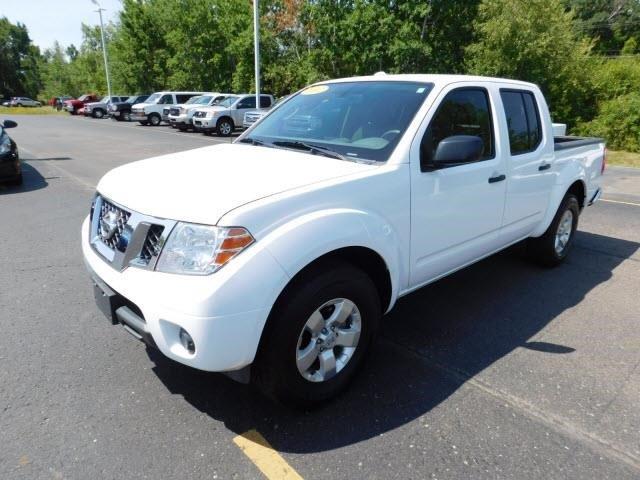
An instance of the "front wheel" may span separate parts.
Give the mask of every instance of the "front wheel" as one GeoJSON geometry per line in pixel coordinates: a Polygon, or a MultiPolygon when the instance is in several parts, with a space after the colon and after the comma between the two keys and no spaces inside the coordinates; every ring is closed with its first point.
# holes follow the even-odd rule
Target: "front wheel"
{"type": "Polygon", "coordinates": [[[123,112],[121,116],[121,120],[127,121],[127,122],[131,121],[131,113],[129,112],[123,112]]]}
{"type": "Polygon", "coordinates": [[[153,126],[159,126],[161,122],[161,118],[160,115],[153,113],[148,116],[148,122],[153,126]]]}
{"type": "Polygon", "coordinates": [[[104,117],[104,111],[101,109],[97,109],[92,112],[94,118],[100,119],[104,117]]]}
{"type": "Polygon", "coordinates": [[[577,198],[572,194],[567,194],[561,203],[550,225],[543,235],[537,238],[529,238],[527,246],[530,254],[534,261],[544,266],[551,267],[558,265],[564,261],[568,254],[573,243],[574,236],[577,229],[580,210],[579,204],[577,198]]]}
{"type": "Polygon", "coordinates": [[[346,263],[334,263],[321,268],[315,268],[291,285],[276,304],[269,318],[254,365],[255,381],[264,393],[283,403],[298,407],[311,407],[332,398],[345,389],[363,363],[367,351],[375,337],[381,317],[381,307],[376,288],[369,276],[359,269],[346,263]]]}
{"type": "Polygon", "coordinates": [[[219,136],[229,137],[232,133],[234,128],[233,124],[230,119],[223,118],[218,121],[216,127],[216,131],[219,136]]]}

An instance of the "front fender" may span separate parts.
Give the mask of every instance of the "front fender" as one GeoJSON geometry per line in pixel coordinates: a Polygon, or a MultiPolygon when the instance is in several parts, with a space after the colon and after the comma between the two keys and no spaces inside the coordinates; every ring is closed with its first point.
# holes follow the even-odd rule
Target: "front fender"
{"type": "Polygon", "coordinates": [[[260,240],[282,267],[290,278],[294,276],[316,259],[333,251],[348,247],[364,247],[376,252],[385,262],[390,275],[392,289],[389,310],[393,305],[398,295],[402,281],[408,274],[402,266],[399,237],[390,224],[377,214],[354,209],[331,209],[315,212],[299,217],[292,221],[279,227],[260,240]]]}

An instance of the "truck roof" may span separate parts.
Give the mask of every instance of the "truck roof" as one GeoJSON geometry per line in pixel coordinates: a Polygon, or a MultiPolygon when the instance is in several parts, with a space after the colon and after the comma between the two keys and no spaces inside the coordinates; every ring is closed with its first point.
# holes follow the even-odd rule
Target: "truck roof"
{"type": "Polygon", "coordinates": [[[485,82],[508,83],[516,85],[525,86],[529,88],[539,88],[533,83],[511,79],[491,77],[467,75],[441,74],[388,74],[384,72],[379,72],[374,75],[342,78],[318,82],[316,84],[336,83],[354,81],[406,81],[432,83],[438,85],[443,85],[461,82],[485,82]]]}

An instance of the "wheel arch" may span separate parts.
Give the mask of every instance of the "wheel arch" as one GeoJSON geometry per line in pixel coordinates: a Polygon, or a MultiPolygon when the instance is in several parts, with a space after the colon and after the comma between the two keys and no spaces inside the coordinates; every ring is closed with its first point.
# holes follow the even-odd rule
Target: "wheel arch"
{"type": "Polygon", "coordinates": [[[586,204],[586,194],[587,190],[585,182],[583,178],[577,178],[567,186],[567,184],[559,185],[555,185],[552,191],[547,211],[543,220],[538,228],[533,232],[532,237],[538,237],[544,234],[553,220],[560,205],[565,196],[570,193],[575,195],[578,201],[581,211],[586,204]]]}

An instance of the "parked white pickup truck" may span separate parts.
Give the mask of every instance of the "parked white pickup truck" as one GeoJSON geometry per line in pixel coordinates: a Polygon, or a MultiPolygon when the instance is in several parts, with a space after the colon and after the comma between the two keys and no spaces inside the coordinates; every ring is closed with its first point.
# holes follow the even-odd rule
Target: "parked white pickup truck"
{"type": "Polygon", "coordinates": [[[174,360],[201,370],[227,372],[239,379],[250,379],[273,397],[290,404],[307,405],[325,401],[344,388],[364,361],[384,313],[390,310],[398,298],[524,239],[534,259],[550,267],[563,261],[569,253],[581,210],[599,197],[606,147],[600,138],[554,137],[547,104],[537,86],[519,81],[478,77],[423,75],[382,75],[322,82],[298,92],[240,136],[234,144],[217,145],[132,163],[112,170],[100,180],[90,213],[82,227],[82,252],[93,279],[97,304],[109,319],[174,360]]]}
{"type": "Polygon", "coordinates": [[[226,97],[227,97],[231,94],[226,93],[212,92],[208,92],[201,95],[202,96],[191,97],[187,102],[170,107],[168,117],[170,126],[173,128],[177,128],[183,132],[192,127],[192,118],[196,110],[204,107],[216,105],[226,97]]]}

